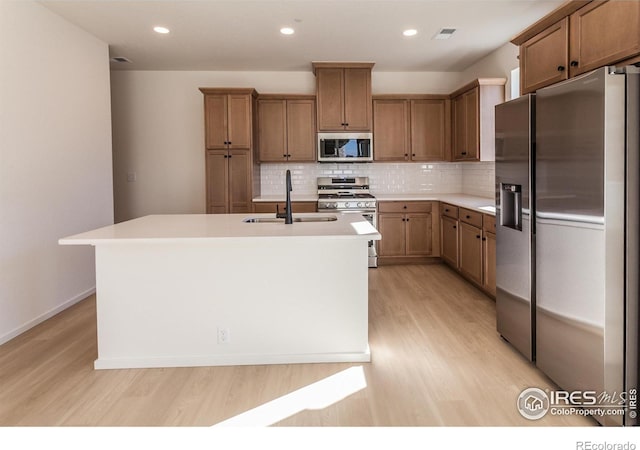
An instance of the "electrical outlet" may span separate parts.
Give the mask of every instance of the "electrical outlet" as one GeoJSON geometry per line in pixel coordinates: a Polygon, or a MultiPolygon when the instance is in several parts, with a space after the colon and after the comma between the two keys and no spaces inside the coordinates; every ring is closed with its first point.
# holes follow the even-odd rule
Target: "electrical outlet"
{"type": "Polygon", "coordinates": [[[137,176],[136,172],[128,172],[127,175],[127,182],[136,182],[137,180],[137,176]]]}
{"type": "Polygon", "coordinates": [[[227,328],[218,328],[218,332],[217,337],[218,344],[225,344],[229,343],[231,339],[230,334],[230,330],[227,328]]]}

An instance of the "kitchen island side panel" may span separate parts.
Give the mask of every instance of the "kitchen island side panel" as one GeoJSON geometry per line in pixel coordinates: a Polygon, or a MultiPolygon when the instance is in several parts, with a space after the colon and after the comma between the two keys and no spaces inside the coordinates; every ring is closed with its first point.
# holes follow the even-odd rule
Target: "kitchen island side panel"
{"type": "Polygon", "coordinates": [[[368,292],[367,241],[362,239],[330,239],[291,238],[287,239],[225,239],[208,242],[147,242],[96,245],[98,348],[95,369],[288,363],[369,361],[368,332],[368,292]],[[218,343],[218,329],[229,330],[229,343],[218,343]],[[331,286],[322,284],[330,276],[331,286]]]}

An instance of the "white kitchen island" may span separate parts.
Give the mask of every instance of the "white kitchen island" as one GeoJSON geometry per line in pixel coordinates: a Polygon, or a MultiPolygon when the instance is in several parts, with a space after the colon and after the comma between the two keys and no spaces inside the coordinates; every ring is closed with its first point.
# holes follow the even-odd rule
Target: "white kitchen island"
{"type": "MultiPolygon", "coordinates": [[[[243,219],[274,217],[270,214],[234,214],[230,215],[152,215],[60,239],[62,245],[95,245],[96,269],[98,357],[93,366],[98,369],[330,362],[361,362],[370,360],[368,341],[368,240],[380,240],[380,235],[362,216],[334,214],[338,219],[332,222],[246,223],[243,219]]],[[[327,214],[294,214],[294,218],[331,216],[327,214]]]]}

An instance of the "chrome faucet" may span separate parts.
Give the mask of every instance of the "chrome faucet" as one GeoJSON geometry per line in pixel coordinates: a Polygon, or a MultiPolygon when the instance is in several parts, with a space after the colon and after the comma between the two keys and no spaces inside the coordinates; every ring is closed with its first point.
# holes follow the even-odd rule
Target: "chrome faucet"
{"type": "Polygon", "coordinates": [[[286,172],[286,200],[285,209],[284,213],[280,213],[277,204],[276,207],[276,218],[285,218],[285,224],[293,224],[291,201],[290,194],[292,190],[291,174],[289,168],[286,172]]]}

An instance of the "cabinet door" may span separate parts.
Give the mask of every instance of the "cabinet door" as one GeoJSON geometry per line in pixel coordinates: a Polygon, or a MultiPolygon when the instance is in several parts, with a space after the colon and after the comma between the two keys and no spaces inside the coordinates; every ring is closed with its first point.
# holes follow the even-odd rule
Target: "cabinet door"
{"type": "Polygon", "coordinates": [[[524,42],[519,48],[521,94],[530,93],[542,87],[550,85],[568,78],[569,49],[568,18],[564,18],[544,31],[524,42]]]}
{"type": "Polygon", "coordinates": [[[298,162],[317,161],[316,150],[316,122],[315,118],[316,112],[315,101],[308,99],[301,99],[299,100],[287,100],[287,147],[288,161],[298,162]]]}
{"type": "Polygon", "coordinates": [[[228,213],[228,197],[229,193],[228,188],[229,182],[228,159],[226,150],[218,150],[216,151],[208,151],[206,157],[206,170],[207,190],[206,194],[207,200],[207,213],[228,213]]]}
{"type": "Polygon", "coordinates": [[[345,122],[344,117],[344,97],[343,68],[328,68],[326,69],[317,69],[316,73],[317,81],[317,93],[318,131],[343,131],[345,122]]]}
{"type": "Polygon", "coordinates": [[[581,8],[570,16],[570,71],[573,76],[632,57],[640,52],[640,1],[607,1],[605,2],[592,2],[581,8]]]}
{"type": "Polygon", "coordinates": [[[244,94],[230,94],[228,97],[228,140],[230,143],[229,148],[234,149],[251,149],[251,96],[244,94]]]}
{"type": "Polygon", "coordinates": [[[270,100],[260,100],[258,103],[258,133],[260,161],[265,162],[284,162],[287,158],[287,136],[286,123],[287,121],[286,100],[270,100]]]}
{"type": "Polygon", "coordinates": [[[242,150],[233,150],[229,152],[228,162],[229,166],[228,172],[229,174],[229,213],[246,213],[252,211],[251,184],[251,158],[250,151],[242,150]]]}
{"type": "Polygon", "coordinates": [[[496,236],[492,233],[485,233],[483,239],[483,287],[495,297],[496,293],[496,236]]]}
{"type": "Polygon", "coordinates": [[[442,236],[441,240],[442,244],[441,255],[443,259],[455,268],[458,268],[458,247],[459,237],[458,221],[449,217],[441,216],[441,222],[442,236]]]}
{"type": "Polygon", "coordinates": [[[466,130],[466,101],[464,95],[460,95],[453,99],[452,105],[453,115],[453,159],[456,160],[462,159],[466,153],[466,139],[467,135],[466,130]]]}
{"type": "Polygon", "coordinates": [[[460,238],[459,261],[460,271],[470,279],[480,285],[482,285],[482,245],[481,236],[482,232],[480,228],[464,223],[460,222],[460,238]]]}
{"type": "Polygon", "coordinates": [[[431,214],[407,214],[405,217],[406,231],[406,256],[430,256],[432,253],[432,244],[433,240],[432,233],[432,218],[431,214]]]}
{"type": "Polygon", "coordinates": [[[365,69],[349,68],[344,70],[344,116],[347,130],[356,131],[371,131],[371,101],[371,69],[365,69]]]}
{"type": "Polygon", "coordinates": [[[228,139],[227,128],[227,95],[205,95],[205,121],[206,149],[227,149],[226,143],[228,139]]]}
{"type": "Polygon", "coordinates": [[[411,100],[411,159],[415,161],[442,161],[446,159],[445,150],[445,100],[411,100]]]}
{"type": "Polygon", "coordinates": [[[404,161],[409,159],[409,113],[408,102],[405,100],[374,100],[374,159],[377,161],[404,161]]]}
{"type": "Polygon", "coordinates": [[[465,102],[465,122],[466,141],[465,151],[461,153],[462,159],[476,160],[480,160],[480,110],[479,87],[477,87],[464,94],[465,102]]]}
{"type": "Polygon", "coordinates": [[[379,243],[379,256],[404,256],[405,254],[406,241],[405,236],[405,218],[404,214],[378,214],[378,222],[377,222],[382,239],[379,243]]]}

